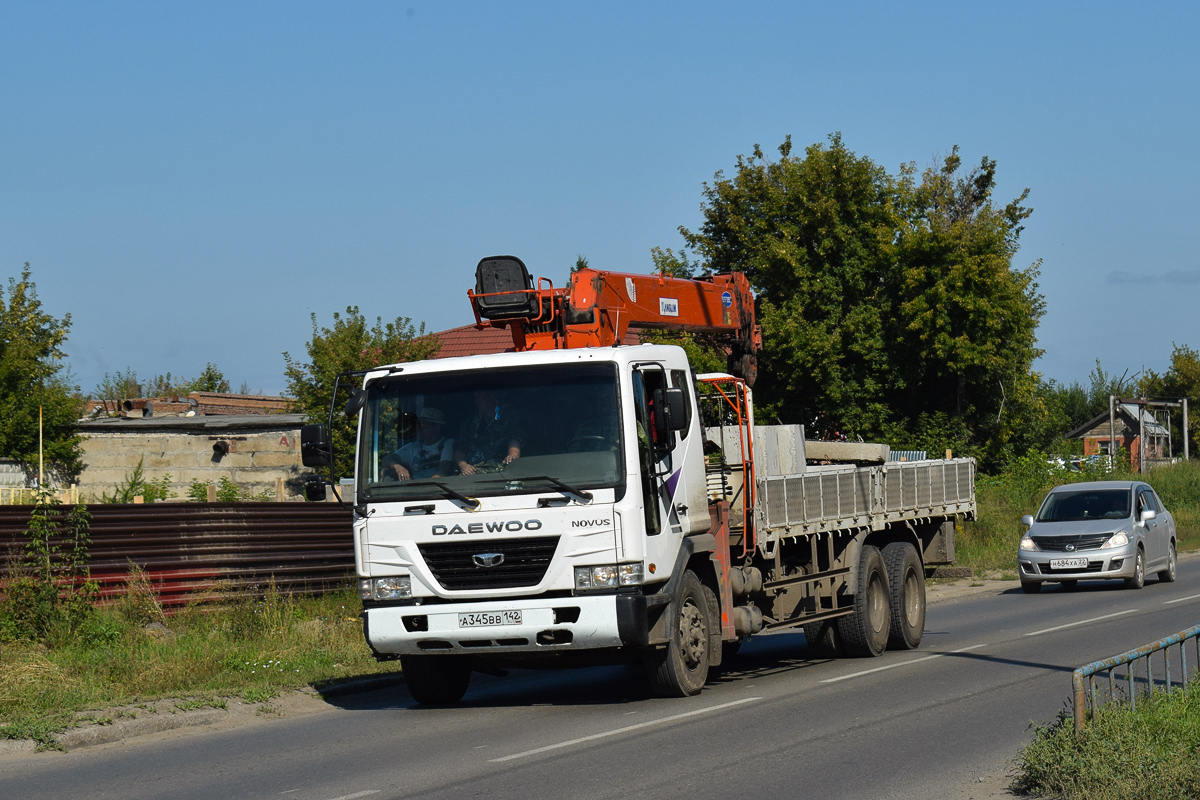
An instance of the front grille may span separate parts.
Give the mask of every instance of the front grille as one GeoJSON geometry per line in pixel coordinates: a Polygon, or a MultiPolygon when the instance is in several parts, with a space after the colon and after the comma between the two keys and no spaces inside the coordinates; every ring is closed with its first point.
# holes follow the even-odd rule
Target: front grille
{"type": "Polygon", "coordinates": [[[1053,569],[1047,564],[1040,565],[1040,573],[1047,575],[1085,573],[1098,572],[1102,571],[1103,564],[1103,560],[1089,560],[1088,564],[1086,568],[1077,568],[1053,569]]]}
{"type": "Polygon", "coordinates": [[[511,588],[535,586],[542,580],[553,556],[558,542],[558,536],[499,540],[472,540],[419,545],[419,550],[426,564],[440,585],[450,591],[511,588]],[[494,567],[482,567],[475,564],[474,555],[503,554],[503,562],[494,567]]]}
{"type": "Polygon", "coordinates": [[[1108,533],[1100,534],[1087,534],[1052,536],[1033,536],[1033,540],[1040,550],[1056,552],[1070,552],[1067,548],[1068,543],[1074,545],[1074,550],[1091,550],[1098,549],[1114,534],[1108,533]]]}

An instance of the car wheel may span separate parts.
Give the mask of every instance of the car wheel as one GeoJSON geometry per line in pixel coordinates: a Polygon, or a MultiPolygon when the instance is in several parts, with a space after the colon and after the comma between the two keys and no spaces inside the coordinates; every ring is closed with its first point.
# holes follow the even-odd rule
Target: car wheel
{"type": "Polygon", "coordinates": [[[1035,581],[1021,581],[1021,588],[1023,592],[1033,594],[1039,593],[1042,585],[1041,582],[1035,581]]]}
{"type": "Polygon", "coordinates": [[[1158,580],[1161,582],[1175,582],[1177,573],[1177,552],[1175,542],[1169,543],[1169,556],[1167,568],[1157,573],[1158,580]]]}
{"type": "Polygon", "coordinates": [[[1136,554],[1134,572],[1133,576],[1125,579],[1125,587],[1129,589],[1140,589],[1144,586],[1145,576],[1145,559],[1143,550],[1139,547],[1136,554]]]}

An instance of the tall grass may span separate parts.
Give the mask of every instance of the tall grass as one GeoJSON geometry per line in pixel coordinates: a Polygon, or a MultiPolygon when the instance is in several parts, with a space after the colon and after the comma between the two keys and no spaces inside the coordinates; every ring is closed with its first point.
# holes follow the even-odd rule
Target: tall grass
{"type": "Polygon", "coordinates": [[[1017,545],[1025,529],[1019,521],[1022,515],[1035,513],[1046,493],[1056,485],[1094,480],[1143,480],[1152,485],[1176,520],[1179,550],[1183,551],[1200,548],[1200,460],[1156,468],[1143,476],[1122,470],[1106,473],[1095,471],[1069,471],[1055,466],[1042,454],[1032,453],[1014,464],[1007,473],[999,476],[979,476],[976,487],[978,512],[976,521],[965,523],[956,535],[956,563],[973,569],[977,575],[993,572],[1012,573],[1015,577],[1017,545]]]}
{"type": "Polygon", "coordinates": [[[0,738],[33,738],[48,742],[49,733],[69,726],[75,711],[141,702],[159,697],[236,696],[258,701],[287,690],[337,678],[395,669],[395,665],[377,665],[363,639],[356,594],[350,591],[319,597],[286,596],[270,587],[261,598],[233,598],[215,608],[208,604],[192,606],[179,615],[167,619],[131,576],[131,591],[121,603],[98,611],[75,635],[37,643],[10,640],[0,652],[0,738]]]}
{"type": "Polygon", "coordinates": [[[1150,700],[1139,700],[1135,710],[1121,703],[1111,703],[1097,712],[1080,735],[1075,733],[1071,715],[1064,711],[1056,722],[1038,728],[1031,743],[1019,753],[1013,790],[1022,793],[1078,800],[1130,800],[1136,798],[1179,800],[1200,798],[1200,681],[1193,681],[1182,691],[1155,694],[1150,700]]]}

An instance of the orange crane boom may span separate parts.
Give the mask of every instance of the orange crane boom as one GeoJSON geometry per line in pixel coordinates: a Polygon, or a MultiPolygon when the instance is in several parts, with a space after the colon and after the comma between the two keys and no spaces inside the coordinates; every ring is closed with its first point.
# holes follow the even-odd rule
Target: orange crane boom
{"type": "Polygon", "coordinates": [[[475,291],[468,291],[478,326],[508,327],[517,351],[622,345],[628,329],[658,329],[698,333],[716,337],[729,348],[730,371],[752,384],[756,371],[756,352],[761,346],[761,332],[756,323],[754,297],[743,272],[689,279],[581,269],[572,274],[567,288],[555,288],[547,279],[539,278],[536,287],[521,259],[511,256],[494,256],[481,260],[477,268],[475,291]]]}

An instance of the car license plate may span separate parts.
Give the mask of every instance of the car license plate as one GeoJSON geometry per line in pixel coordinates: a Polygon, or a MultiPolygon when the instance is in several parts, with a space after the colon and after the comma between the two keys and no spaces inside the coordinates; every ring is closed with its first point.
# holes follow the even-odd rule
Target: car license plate
{"type": "Polygon", "coordinates": [[[1051,569],[1059,570],[1060,569],[1082,569],[1088,566],[1088,558],[1076,557],[1078,558],[1067,558],[1051,559],[1049,563],[1051,569]]]}
{"type": "Polygon", "coordinates": [[[460,628],[466,628],[502,625],[517,625],[522,624],[522,610],[506,610],[495,612],[478,612],[460,613],[458,616],[460,628]]]}

